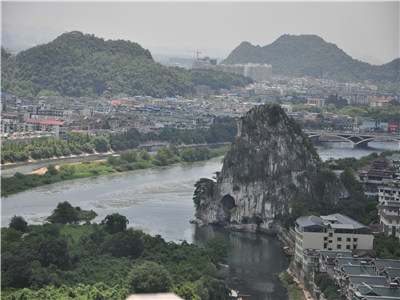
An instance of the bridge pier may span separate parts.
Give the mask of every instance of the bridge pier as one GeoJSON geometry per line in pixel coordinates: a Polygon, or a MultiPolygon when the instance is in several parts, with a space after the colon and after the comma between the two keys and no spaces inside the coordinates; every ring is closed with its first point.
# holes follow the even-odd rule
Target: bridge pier
{"type": "Polygon", "coordinates": [[[368,143],[372,140],[364,140],[366,141],[361,141],[357,143],[353,143],[353,147],[356,148],[364,148],[368,147],[368,143]]]}

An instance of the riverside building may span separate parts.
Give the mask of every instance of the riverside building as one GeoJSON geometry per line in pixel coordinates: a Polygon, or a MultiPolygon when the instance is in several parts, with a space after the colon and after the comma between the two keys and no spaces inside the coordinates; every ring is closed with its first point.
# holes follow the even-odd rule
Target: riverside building
{"type": "Polygon", "coordinates": [[[393,185],[386,186],[380,186],[378,189],[378,195],[379,203],[378,207],[379,225],[379,231],[383,233],[386,236],[392,235],[400,241],[400,187],[393,185]]]}
{"type": "Polygon", "coordinates": [[[295,259],[306,267],[310,250],[338,250],[351,251],[355,249],[360,250],[369,250],[373,249],[373,237],[372,230],[368,227],[346,216],[337,213],[326,216],[303,216],[298,218],[295,222],[295,259]]]}

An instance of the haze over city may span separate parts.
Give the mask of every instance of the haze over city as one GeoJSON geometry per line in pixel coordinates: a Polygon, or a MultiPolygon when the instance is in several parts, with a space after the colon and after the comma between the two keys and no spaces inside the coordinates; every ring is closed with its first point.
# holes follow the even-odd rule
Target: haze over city
{"type": "Polygon", "coordinates": [[[247,3],[239,2],[137,2],[130,1],[120,2],[25,2],[5,1],[1,3],[2,11],[2,45],[17,52],[39,44],[50,42],[62,33],[77,30],[106,39],[123,39],[138,43],[151,51],[153,55],[164,55],[196,58],[196,49],[201,51],[202,55],[221,59],[225,57],[244,40],[256,45],[264,46],[271,43],[283,34],[316,34],[329,43],[333,43],[352,57],[373,64],[383,64],[399,57],[399,1],[379,2],[277,2],[268,1],[247,3]]]}

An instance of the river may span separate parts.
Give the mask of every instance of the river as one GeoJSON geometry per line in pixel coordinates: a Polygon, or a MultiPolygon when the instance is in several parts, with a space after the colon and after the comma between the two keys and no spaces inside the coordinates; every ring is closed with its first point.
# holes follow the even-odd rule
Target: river
{"type": "MultiPolygon", "coordinates": [[[[42,224],[59,202],[67,201],[86,210],[94,209],[99,215],[93,222],[100,222],[107,215],[116,212],[127,217],[130,225],[152,235],[160,234],[165,240],[179,242],[185,240],[191,243],[202,245],[207,238],[218,232],[222,234],[228,242],[229,252],[228,260],[229,264],[228,281],[229,285],[243,294],[252,296],[243,298],[256,300],[271,299],[287,299],[284,288],[279,280],[278,274],[289,264],[279,241],[274,237],[252,233],[234,232],[210,226],[198,227],[188,222],[194,217],[194,209],[192,198],[195,182],[202,177],[210,178],[222,168],[221,157],[188,165],[178,165],[162,168],[141,170],[68,181],[37,188],[2,198],[1,226],[8,226],[10,219],[13,215],[21,216],[31,224],[42,224]]],[[[370,153],[399,149],[399,142],[371,144],[371,149],[354,149],[345,143],[317,144],[317,150],[323,160],[347,156],[360,157],[370,153]]]]}

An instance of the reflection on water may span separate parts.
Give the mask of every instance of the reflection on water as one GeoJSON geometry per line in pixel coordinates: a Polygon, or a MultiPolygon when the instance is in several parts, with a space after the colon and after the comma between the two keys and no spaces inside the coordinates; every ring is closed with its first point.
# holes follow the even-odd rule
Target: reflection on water
{"type": "Polygon", "coordinates": [[[266,299],[287,300],[286,291],[279,279],[279,275],[288,265],[288,261],[277,238],[260,234],[245,232],[238,232],[228,231],[221,227],[207,226],[195,227],[194,240],[197,245],[204,245],[204,241],[217,233],[221,234],[228,243],[229,253],[229,270],[227,280],[229,286],[239,291],[240,295],[251,295],[243,298],[247,299],[263,300],[266,299]]]}
{"type": "Polygon", "coordinates": [[[349,157],[353,157],[358,159],[364,156],[366,156],[373,152],[380,153],[384,151],[391,150],[400,150],[400,141],[391,141],[389,142],[369,142],[368,147],[358,148],[354,148],[350,142],[319,142],[314,145],[317,151],[322,160],[324,161],[330,158],[338,159],[339,158],[349,157]]]}

